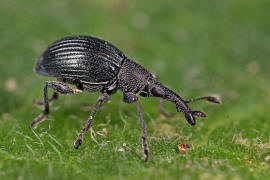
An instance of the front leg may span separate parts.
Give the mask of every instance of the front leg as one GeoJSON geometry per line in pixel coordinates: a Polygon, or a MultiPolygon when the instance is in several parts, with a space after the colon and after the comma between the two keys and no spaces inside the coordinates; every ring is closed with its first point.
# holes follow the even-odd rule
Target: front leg
{"type": "Polygon", "coordinates": [[[201,100],[205,100],[212,103],[221,104],[221,102],[218,98],[211,96],[202,96],[204,97],[199,97],[188,100],[185,100],[185,103],[190,103],[201,100]]]}
{"type": "Polygon", "coordinates": [[[147,142],[146,129],[144,120],[141,109],[140,104],[138,100],[138,97],[133,93],[125,93],[123,99],[123,101],[127,103],[131,103],[136,102],[137,106],[137,111],[138,109],[140,123],[142,131],[142,143],[144,151],[145,157],[145,161],[149,160],[148,159],[148,147],[147,142]]]}
{"type": "Polygon", "coordinates": [[[75,89],[69,86],[64,83],[56,81],[48,81],[45,86],[44,89],[44,109],[43,113],[42,113],[37,117],[34,120],[31,124],[30,127],[30,129],[32,129],[37,126],[39,122],[40,122],[50,113],[49,108],[48,90],[48,88],[52,88],[53,89],[55,93],[54,94],[60,93],[63,94],[68,94],[81,93],[82,91],[78,89],[75,89]]]}
{"type": "Polygon", "coordinates": [[[159,99],[159,107],[158,111],[161,117],[162,116],[163,116],[168,119],[173,117],[173,114],[169,114],[165,112],[164,103],[164,99],[160,98],[159,99]]]}

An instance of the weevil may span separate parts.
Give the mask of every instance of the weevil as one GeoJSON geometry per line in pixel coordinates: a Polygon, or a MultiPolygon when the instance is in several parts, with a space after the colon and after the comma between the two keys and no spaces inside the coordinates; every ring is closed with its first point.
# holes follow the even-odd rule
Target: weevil
{"type": "Polygon", "coordinates": [[[175,104],[177,112],[182,112],[190,125],[195,125],[196,121],[194,116],[201,117],[206,117],[206,114],[200,111],[192,111],[187,104],[199,100],[206,100],[215,103],[221,103],[217,98],[210,96],[201,97],[188,100],[183,100],[178,94],[161,84],[156,74],[148,71],[143,67],[127,57],[117,48],[111,44],[105,41],[95,37],[85,36],[71,36],[56,41],[47,47],[47,49],[38,57],[34,68],[35,72],[41,75],[57,78],[55,81],[47,81],[44,87],[44,103],[38,103],[44,105],[44,111],[31,123],[30,128],[32,129],[50,113],[49,108],[49,103],[57,99],[59,94],[72,94],[84,92],[84,90],[90,93],[99,92],[101,93],[83,129],[79,132],[78,137],[74,143],[74,147],[77,149],[81,146],[84,133],[89,130],[90,126],[93,121],[96,114],[102,105],[109,101],[110,97],[119,89],[123,94],[123,101],[126,103],[136,103],[139,116],[139,120],[142,131],[142,143],[146,162],[148,159],[148,148],[145,123],[138,97],[138,95],[145,97],[156,97],[161,98],[159,112],[167,117],[167,115],[164,111],[163,100],[169,101],[175,104]],[[48,98],[48,88],[52,88],[54,92],[51,98],[48,98]],[[75,85],[75,89],[67,84],[75,85]]]}

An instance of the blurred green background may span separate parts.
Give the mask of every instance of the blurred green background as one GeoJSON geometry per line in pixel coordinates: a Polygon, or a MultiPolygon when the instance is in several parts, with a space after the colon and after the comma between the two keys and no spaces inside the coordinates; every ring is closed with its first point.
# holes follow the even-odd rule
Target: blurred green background
{"type": "Polygon", "coordinates": [[[270,179],[270,114],[270,70],[270,33],[269,12],[270,2],[266,0],[228,0],[224,1],[210,0],[201,1],[191,0],[156,0],[140,1],[116,0],[97,1],[81,0],[74,1],[70,0],[38,0],[32,1],[20,0],[1,0],[0,5],[0,131],[0,179],[156,179],[270,179]],[[219,106],[201,102],[191,104],[193,110],[202,110],[208,114],[208,119],[199,119],[196,126],[192,127],[187,124],[182,114],[176,114],[173,104],[166,103],[166,111],[175,115],[171,120],[160,118],[157,112],[158,99],[140,98],[147,127],[150,152],[150,159],[148,163],[142,162],[141,132],[135,105],[123,104],[121,92],[112,97],[111,103],[104,105],[97,115],[90,132],[85,135],[82,147],[78,150],[73,149],[73,142],[91,112],[81,106],[96,102],[98,94],[81,94],[70,96],[63,96],[51,106],[51,113],[33,133],[28,128],[31,121],[42,111],[31,102],[35,99],[42,99],[44,84],[49,78],[36,75],[33,71],[34,61],[50,43],[60,38],[72,35],[89,35],[99,37],[110,42],[123,51],[126,55],[151,71],[157,72],[162,82],[186,99],[204,95],[216,95],[222,99],[223,104],[219,106]],[[183,154],[178,151],[177,145],[185,141],[193,145],[188,153],[183,154]],[[106,127],[107,135],[102,137],[102,131],[106,127]]]}

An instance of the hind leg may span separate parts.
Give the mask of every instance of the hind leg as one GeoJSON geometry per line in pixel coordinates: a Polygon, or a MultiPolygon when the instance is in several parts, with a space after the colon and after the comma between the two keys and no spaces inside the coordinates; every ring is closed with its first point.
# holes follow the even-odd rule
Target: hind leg
{"type": "MultiPolygon", "coordinates": [[[[48,99],[48,103],[50,104],[54,101],[58,99],[58,93],[54,92],[51,98],[48,99]]],[[[44,104],[44,102],[37,100],[35,100],[32,102],[38,106],[43,106],[44,104]]]]}
{"type": "Polygon", "coordinates": [[[54,91],[54,101],[57,97],[57,93],[66,94],[68,94],[81,93],[82,91],[78,89],[75,89],[69,86],[64,83],[56,81],[48,81],[45,86],[44,89],[44,109],[43,113],[42,113],[37,117],[34,120],[31,124],[30,127],[31,129],[37,126],[39,122],[43,120],[46,116],[47,115],[50,113],[49,108],[48,90],[48,88],[52,88],[54,91]]]}

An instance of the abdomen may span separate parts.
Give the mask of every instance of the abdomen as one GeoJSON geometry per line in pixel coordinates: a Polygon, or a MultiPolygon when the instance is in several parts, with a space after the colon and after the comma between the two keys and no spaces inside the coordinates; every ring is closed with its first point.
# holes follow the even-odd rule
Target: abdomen
{"type": "Polygon", "coordinates": [[[120,66],[125,56],[122,52],[112,45],[107,42],[93,37],[85,36],[74,36],[61,39],[51,44],[42,54],[38,59],[35,66],[35,70],[38,74],[55,77],[61,79],[66,79],[70,81],[79,80],[86,83],[90,85],[111,83],[116,80],[116,76],[120,68],[120,66]]]}

